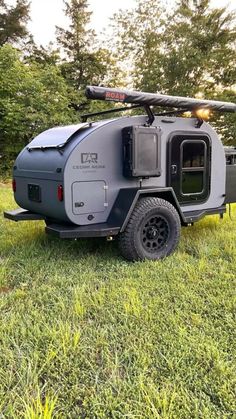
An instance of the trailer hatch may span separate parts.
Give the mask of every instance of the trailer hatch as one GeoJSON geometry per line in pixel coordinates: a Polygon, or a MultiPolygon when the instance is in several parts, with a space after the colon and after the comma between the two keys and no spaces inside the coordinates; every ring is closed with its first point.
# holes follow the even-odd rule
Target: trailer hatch
{"type": "Polygon", "coordinates": [[[107,204],[107,186],[105,180],[96,180],[92,181],[83,181],[79,182],[79,181],[73,183],[72,188],[72,197],[73,213],[76,215],[88,214],[92,215],[96,213],[100,213],[104,211],[108,205],[107,204]]]}
{"type": "Polygon", "coordinates": [[[91,123],[79,123],[81,124],[67,126],[57,127],[48,130],[38,135],[31,143],[26,149],[30,152],[36,150],[41,150],[43,151],[47,149],[59,149],[59,150],[63,148],[73,139],[76,134],[82,130],[90,127],[91,123]]]}

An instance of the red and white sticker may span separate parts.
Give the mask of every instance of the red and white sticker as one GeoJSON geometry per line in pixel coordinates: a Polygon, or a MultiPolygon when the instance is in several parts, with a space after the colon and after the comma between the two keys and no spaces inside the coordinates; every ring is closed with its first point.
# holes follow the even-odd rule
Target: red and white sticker
{"type": "Polygon", "coordinates": [[[114,101],[123,102],[125,99],[126,95],[124,93],[116,92],[106,91],[105,96],[105,100],[109,100],[114,101]]]}

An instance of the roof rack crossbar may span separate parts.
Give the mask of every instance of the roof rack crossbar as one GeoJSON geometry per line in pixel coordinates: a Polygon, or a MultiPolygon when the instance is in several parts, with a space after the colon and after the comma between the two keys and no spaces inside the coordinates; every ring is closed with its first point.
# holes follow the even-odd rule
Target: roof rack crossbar
{"type": "Polygon", "coordinates": [[[125,111],[137,108],[139,108],[143,107],[143,105],[135,104],[137,105],[127,106],[128,107],[115,108],[107,110],[91,113],[81,115],[81,121],[83,122],[87,122],[87,119],[91,117],[103,115],[108,114],[125,111]]]}

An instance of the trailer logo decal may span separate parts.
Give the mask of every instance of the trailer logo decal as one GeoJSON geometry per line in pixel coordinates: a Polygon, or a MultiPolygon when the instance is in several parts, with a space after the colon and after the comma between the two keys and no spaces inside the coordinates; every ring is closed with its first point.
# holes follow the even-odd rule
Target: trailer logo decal
{"type": "Polygon", "coordinates": [[[80,164],[76,165],[74,165],[71,167],[75,170],[82,170],[87,173],[93,172],[97,170],[95,169],[104,169],[105,167],[105,165],[104,164],[100,162],[98,164],[99,158],[98,153],[92,152],[89,152],[85,153],[81,153],[80,158],[80,164]]]}
{"type": "Polygon", "coordinates": [[[91,164],[89,163],[97,164],[98,160],[98,154],[96,153],[81,153],[81,163],[84,164],[88,163],[91,164]]]}
{"type": "Polygon", "coordinates": [[[125,100],[126,96],[124,93],[116,92],[114,92],[106,91],[105,95],[105,99],[108,100],[116,101],[121,102],[123,102],[125,100]]]}

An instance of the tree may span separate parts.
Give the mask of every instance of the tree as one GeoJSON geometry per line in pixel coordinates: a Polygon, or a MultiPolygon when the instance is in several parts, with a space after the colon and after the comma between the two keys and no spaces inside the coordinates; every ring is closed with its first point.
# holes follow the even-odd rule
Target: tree
{"type": "Polygon", "coordinates": [[[49,64],[41,65],[37,63],[24,64],[18,51],[9,45],[6,45],[0,48],[0,139],[1,171],[3,171],[4,167],[9,165],[9,160],[13,160],[22,147],[32,138],[40,132],[52,126],[71,123],[77,120],[75,112],[69,107],[68,88],[59,70],[56,66],[49,64]]]}
{"type": "Polygon", "coordinates": [[[58,65],[60,62],[60,52],[58,48],[55,48],[54,44],[51,42],[45,47],[41,45],[36,44],[32,35],[29,35],[28,39],[21,46],[21,51],[23,56],[24,62],[29,63],[37,63],[42,65],[58,65]]]}
{"type": "Polygon", "coordinates": [[[71,86],[73,86],[76,90],[80,90],[84,88],[88,82],[98,82],[97,77],[102,71],[100,62],[91,47],[95,42],[96,37],[94,32],[92,29],[88,29],[87,26],[90,20],[91,12],[88,11],[88,5],[87,0],[71,0],[71,2],[64,1],[65,5],[65,14],[70,20],[69,30],[57,27],[57,42],[63,47],[63,52],[66,56],[62,68],[62,72],[65,77],[71,86]]]}
{"type": "Polygon", "coordinates": [[[6,1],[0,0],[0,47],[6,43],[15,43],[20,40],[26,37],[28,33],[26,26],[27,22],[29,18],[29,12],[30,4],[25,0],[17,0],[16,5],[11,7],[6,5],[6,1]]]}
{"type": "Polygon", "coordinates": [[[204,96],[208,96],[220,89],[231,87],[234,82],[236,75],[236,35],[235,16],[225,8],[211,9],[210,4],[210,0],[181,0],[177,8],[170,17],[170,24],[166,26],[162,45],[165,52],[165,57],[163,57],[163,67],[162,82],[165,90],[169,91],[170,89],[177,94],[189,94],[194,95],[200,92],[204,92],[204,96]]]}
{"type": "Polygon", "coordinates": [[[157,90],[156,82],[160,76],[161,69],[157,64],[153,70],[154,59],[156,63],[163,57],[162,42],[163,31],[165,30],[166,21],[164,12],[159,0],[138,0],[136,7],[132,10],[120,10],[112,19],[112,25],[113,30],[110,47],[115,50],[127,69],[129,69],[126,82],[136,88],[141,88],[142,82],[144,76],[145,70],[149,73],[149,79],[150,85],[146,86],[146,90],[154,92],[157,90]],[[155,81],[151,82],[155,70],[155,81]]]}
{"type": "MultiPolygon", "coordinates": [[[[139,0],[135,10],[124,14],[120,13],[114,17],[114,25],[116,29],[116,44],[119,51],[124,57],[132,57],[133,65],[131,69],[135,88],[148,91],[185,96],[195,96],[199,93],[206,98],[220,98],[227,95],[227,92],[232,91],[236,78],[236,34],[235,15],[226,8],[210,8],[210,0],[182,0],[178,1],[173,11],[165,13],[161,10],[157,0],[139,0]]],[[[229,126],[222,126],[222,122],[219,126],[226,139],[229,126]]],[[[235,115],[230,120],[235,132],[235,115]]],[[[214,120],[217,126],[217,119],[214,120]]]]}
{"type": "MultiPolygon", "coordinates": [[[[224,144],[228,145],[232,145],[236,146],[236,119],[235,114],[227,113],[217,114],[217,113],[212,116],[211,120],[211,124],[215,127],[217,131],[221,136],[224,142],[224,144]]],[[[228,102],[231,102],[236,103],[236,90],[234,86],[234,89],[228,89],[221,93],[221,95],[217,97],[217,99],[228,102]]]]}
{"type": "MultiPolygon", "coordinates": [[[[98,44],[96,35],[94,31],[88,27],[90,21],[91,13],[88,9],[88,4],[87,0],[72,0],[69,2],[64,0],[65,8],[65,14],[70,20],[69,28],[65,29],[57,27],[57,40],[63,51],[64,59],[61,66],[62,73],[66,80],[73,89],[73,93],[71,97],[71,102],[75,102],[80,103],[79,110],[93,110],[93,103],[86,101],[84,97],[84,90],[87,84],[93,85],[106,84],[112,85],[115,81],[119,84],[120,76],[120,71],[117,66],[116,61],[112,53],[107,49],[98,44]]],[[[102,104],[103,108],[110,105],[102,104]]]]}

